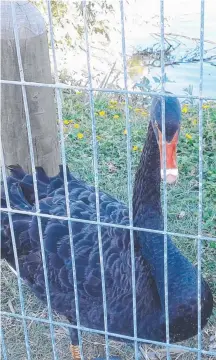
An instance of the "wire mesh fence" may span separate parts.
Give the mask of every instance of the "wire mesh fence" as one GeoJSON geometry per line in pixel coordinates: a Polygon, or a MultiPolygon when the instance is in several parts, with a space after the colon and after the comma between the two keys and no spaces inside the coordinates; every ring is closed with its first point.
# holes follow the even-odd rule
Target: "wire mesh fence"
{"type": "MultiPolygon", "coordinates": [[[[88,77],[88,87],[68,85],[59,82],[52,17],[51,2],[46,0],[51,43],[54,66],[55,84],[49,84],[25,81],[25,75],[23,70],[15,9],[15,3],[11,1],[11,7],[17,55],[20,77],[20,81],[6,80],[1,80],[1,84],[21,86],[25,113],[32,170],[33,182],[35,197],[35,212],[13,209],[10,204],[7,182],[6,168],[2,148],[2,167],[3,181],[6,197],[7,209],[1,207],[1,211],[8,212],[16,268],[21,310],[21,314],[1,311],[2,316],[20,319],[23,325],[27,359],[31,359],[31,348],[29,342],[27,321],[41,322],[49,325],[54,360],[59,358],[55,339],[55,326],[62,326],[66,328],[77,329],[80,351],[80,359],[84,359],[82,332],[102,334],[105,338],[106,359],[110,358],[109,337],[119,338],[132,341],[134,345],[134,358],[139,359],[139,343],[145,343],[163,346],[166,350],[166,358],[170,360],[170,348],[189,351],[196,354],[198,360],[202,359],[202,355],[216,356],[215,351],[207,351],[202,348],[201,319],[201,277],[202,241],[216,241],[215,237],[203,235],[202,226],[203,201],[202,197],[203,185],[203,100],[216,100],[216,96],[208,97],[203,96],[203,66],[204,44],[204,20],[205,0],[200,0],[200,76],[199,95],[188,95],[188,99],[196,99],[199,103],[199,208],[198,235],[168,231],[167,220],[167,187],[165,173],[166,169],[165,124],[165,97],[172,96],[185,99],[185,95],[179,94],[172,94],[165,92],[164,29],[164,0],[160,0],[161,62],[161,90],[160,94],[162,101],[163,167],[164,174],[163,179],[163,199],[164,227],[163,231],[141,228],[133,226],[132,186],[131,131],[129,108],[129,95],[138,95],[159,96],[155,91],[132,91],[128,89],[125,32],[124,24],[125,18],[123,0],[119,2],[121,21],[122,49],[122,63],[124,75],[124,89],[94,88],[92,84],[91,53],[91,48],[89,44],[86,8],[86,1],[82,1],[86,46],[88,77]],[[112,93],[121,94],[125,99],[125,113],[127,136],[127,171],[129,218],[129,225],[125,226],[101,221],[99,198],[99,174],[95,110],[94,105],[95,101],[94,96],[95,91],[103,93],[112,93]],[[34,152],[29,110],[26,91],[27,86],[36,87],[49,87],[55,90],[59,123],[60,142],[66,202],[66,216],[49,215],[40,212],[39,198],[38,194],[34,152]],[[84,90],[89,96],[90,112],[92,127],[93,156],[97,219],[96,221],[79,219],[71,217],[67,172],[66,156],[63,125],[62,104],[62,96],[61,92],[66,89],[84,90]],[[197,282],[198,320],[198,326],[197,330],[198,338],[197,348],[170,343],[169,326],[168,282],[167,251],[167,235],[197,240],[197,254],[198,276],[197,282]],[[137,328],[136,289],[134,241],[134,232],[137,231],[164,234],[164,274],[166,329],[166,342],[152,341],[138,337],[137,328]],[[108,320],[106,294],[106,285],[104,269],[103,247],[101,230],[102,226],[125,229],[130,230],[131,269],[133,296],[133,328],[134,336],[129,336],[113,333],[108,330],[108,320]],[[66,220],[68,225],[71,253],[76,313],[76,325],[66,323],[53,320],[52,308],[50,300],[49,285],[41,219],[44,218],[66,220]],[[104,316],[104,330],[93,329],[82,326],[80,320],[76,268],[76,261],[74,248],[72,222],[88,223],[97,226],[102,287],[104,316]],[[14,214],[25,214],[37,217],[46,291],[48,319],[26,315],[25,304],[20,273],[12,216],[14,214]]],[[[3,332],[1,332],[2,352],[3,358],[7,360],[7,350],[5,345],[3,332]]]]}

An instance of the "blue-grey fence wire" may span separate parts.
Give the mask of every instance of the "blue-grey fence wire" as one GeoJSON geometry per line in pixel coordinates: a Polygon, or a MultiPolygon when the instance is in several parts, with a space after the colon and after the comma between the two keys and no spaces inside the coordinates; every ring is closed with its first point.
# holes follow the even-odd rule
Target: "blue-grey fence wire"
{"type": "MultiPolygon", "coordinates": [[[[1,84],[21,85],[26,121],[35,195],[36,212],[13,210],[10,205],[6,177],[6,171],[2,149],[1,147],[3,181],[5,188],[7,209],[9,218],[18,282],[19,296],[21,307],[21,314],[12,313],[1,311],[2,315],[22,320],[24,331],[27,359],[31,360],[31,350],[29,345],[27,320],[49,324],[54,360],[58,359],[54,333],[54,326],[63,326],[68,328],[77,329],[80,349],[81,359],[84,360],[82,345],[82,331],[104,335],[105,339],[106,358],[109,359],[109,336],[134,341],[134,355],[136,360],[138,359],[138,342],[165,346],[167,353],[167,359],[170,359],[170,347],[189,351],[197,354],[197,359],[201,360],[202,354],[211,355],[216,355],[215,351],[209,351],[202,349],[201,321],[201,268],[202,240],[216,241],[214,237],[202,236],[202,205],[203,151],[203,117],[202,108],[203,100],[216,100],[216,96],[209,98],[203,96],[203,66],[204,44],[204,14],[205,0],[200,0],[200,77],[199,96],[188,95],[187,99],[197,99],[199,103],[199,209],[198,236],[194,235],[171,232],[167,231],[167,201],[166,176],[164,176],[163,187],[164,231],[133,227],[131,156],[129,109],[129,95],[134,94],[154,96],[159,93],[143,91],[129,91],[127,85],[127,74],[124,20],[124,0],[119,0],[121,19],[122,47],[122,56],[124,75],[124,89],[118,90],[103,88],[96,88],[92,86],[91,63],[91,55],[88,37],[88,29],[86,15],[86,1],[82,1],[83,10],[86,45],[88,76],[88,87],[67,85],[59,82],[52,19],[52,14],[50,0],[46,0],[52,51],[54,63],[55,84],[48,84],[25,81],[20,50],[14,2],[11,2],[11,6],[15,39],[20,77],[20,81],[1,80],[1,84]],[[129,226],[101,222],[100,218],[99,197],[99,179],[96,131],[96,123],[94,111],[94,91],[123,94],[125,98],[125,112],[127,135],[127,162],[128,184],[129,226]],[[77,89],[86,91],[89,95],[90,105],[90,112],[92,123],[93,154],[94,166],[97,221],[77,219],[71,217],[70,210],[63,128],[62,117],[62,106],[61,93],[62,89],[77,89]],[[29,112],[25,86],[50,87],[55,89],[60,127],[61,158],[63,169],[67,215],[63,216],[49,215],[40,213],[33,146],[29,112]],[[198,337],[198,348],[169,343],[168,281],[167,276],[167,235],[193,239],[197,239],[198,263],[198,327],[197,331],[198,337]],[[133,230],[159,233],[164,235],[164,269],[165,297],[166,331],[166,343],[138,338],[137,331],[136,296],[134,248],[133,230]],[[130,230],[133,300],[134,337],[108,332],[106,295],[101,230],[102,225],[130,230]],[[67,220],[68,224],[71,251],[76,313],[76,326],[66,323],[53,320],[50,301],[48,281],[41,223],[41,217],[67,220]],[[104,331],[84,327],[80,323],[78,300],[78,293],[76,277],[76,267],[73,240],[72,227],[73,221],[97,225],[100,262],[101,270],[104,313],[104,331]],[[46,290],[48,310],[48,320],[26,315],[17,253],[12,218],[13,213],[25,214],[37,216],[46,290]]],[[[164,0],[159,0],[160,4],[161,57],[161,79],[162,90],[160,94],[162,101],[162,120],[163,170],[165,173],[166,161],[165,132],[165,97],[169,95],[164,91],[165,73],[164,48],[164,0]]],[[[7,360],[7,353],[3,333],[1,329],[1,344],[3,358],[7,360]]],[[[186,95],[178,94],[172,95],[168,96],[176,96],[184,99],[186,95]]],[[[6,209],[1,208],[2,212],[6,209]]]]}

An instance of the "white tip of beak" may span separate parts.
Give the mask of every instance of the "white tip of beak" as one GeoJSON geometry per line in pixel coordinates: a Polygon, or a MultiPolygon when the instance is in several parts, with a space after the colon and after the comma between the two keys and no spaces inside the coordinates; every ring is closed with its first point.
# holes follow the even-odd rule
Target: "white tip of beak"
{"type": "MultiPolygon", "coordinates": [[[[172,184],[175,183],[178,177],[178,170],[177,168],[173,168],[171,169],[166,169],[166,181],[168,184],[172,184]]],[[[164,171],[165,170],[161,169],[161,177],[163,181],[164,178],[164,171]]]]}

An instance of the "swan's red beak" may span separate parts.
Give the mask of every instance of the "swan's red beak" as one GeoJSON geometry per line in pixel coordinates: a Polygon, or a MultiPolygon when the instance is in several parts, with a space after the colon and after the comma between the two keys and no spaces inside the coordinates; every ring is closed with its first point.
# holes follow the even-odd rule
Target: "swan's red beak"
{"type": "MultiPolygon", "coordinates": [[[[168,184],[172,184],[175,183],[178,177],[177,158],[176,149],[177,151],[178,135],[178,130],[171,141],[172,142],[166,142],[166,180],[168,184]]],[[[162,133],[158,128],[159,138],[160,159],[161,167],[161,176],[162,180],[164,178],[163,161],[163,157],[162,152],[163,154],[162,145],[162,133]]]]}

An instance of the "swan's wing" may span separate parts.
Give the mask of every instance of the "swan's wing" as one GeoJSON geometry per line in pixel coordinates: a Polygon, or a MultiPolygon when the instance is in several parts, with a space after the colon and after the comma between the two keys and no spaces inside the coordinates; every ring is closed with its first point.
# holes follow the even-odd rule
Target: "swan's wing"
{"type": "MultiPolygon", "coordinates": [[[[76,221],[71,222],[74,249],[77,281],[80,305],[85,323],[95,324],[99,325],[103,318],[103,311],[99,249],[98,242],[98,225],[76,221]]],[[[68,221],[41,216],[41,220],[43,240],[45,251],[52,307],[67,316],[75,315],[73,277],[68,221]]],[[[108,226],[101,226],[101,234],[102,240],[106,283],[109,303],[115,309],[115,299],[120,299],[131,289],[129,260],[130,256],[128,231],[108,226]]],[[[37,216],[14,214],[13,221],[21,275],[41,300],[46,300],[44,276],[37,216]]],[[[71,176],[69,182],[70,216],[74,219],[97,221],[95,189],[71,176]]],[[[40,213],[59,216],[67,216],[62,174],[48,181],[42,172],[37,181],[42,183],[39,194],[40,213]],[[57,182],[62,185],[54,188],[57,182]]],[[[9,192],[12,206],[22,210],[35,211],[35,207],[28,202],[28,198],[33,199],[33,192],[30,188],[33,180],[25,175],[8,178],[9,192]]],[[[128,211],[125,205],[107,194],[99,192],[101,222],[128,225],[128,211]]],[[[13,264],[13,253],[9,223],[7,215],[5,213],[2,225],[4,256],[13,264]]],[[[120,312],[121,302],[117,308],[120,312]]]]}

